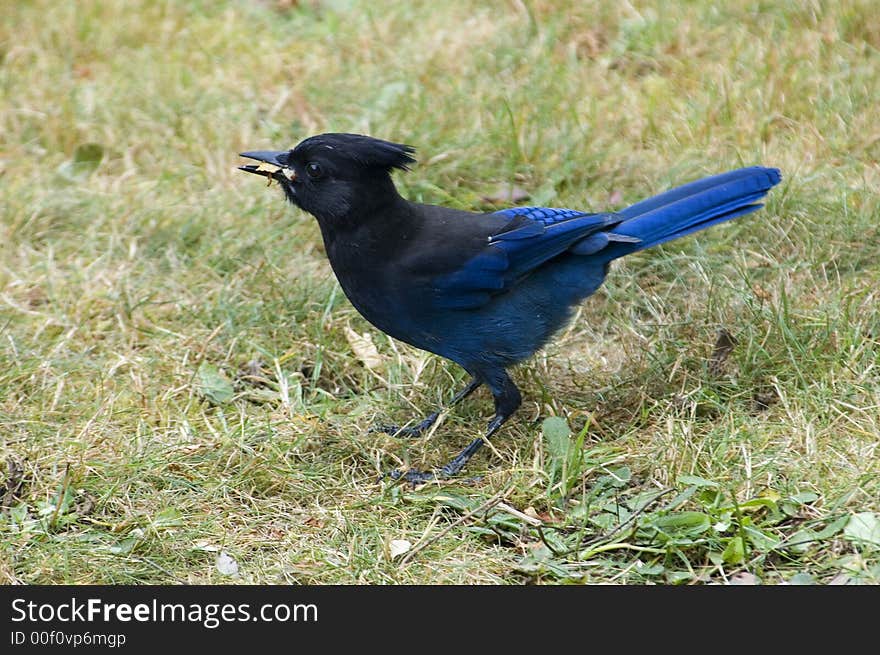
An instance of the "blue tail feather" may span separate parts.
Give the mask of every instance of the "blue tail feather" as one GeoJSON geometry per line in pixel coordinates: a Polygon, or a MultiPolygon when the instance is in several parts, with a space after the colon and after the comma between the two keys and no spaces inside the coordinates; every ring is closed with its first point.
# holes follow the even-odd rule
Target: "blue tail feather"
{"type": "Polygon", "coordinates": [[[616,243],[609,246],[605,251],[611,259],[660,244],[757,210],[764,205],[758,203],[781,178],[780,172],[775,168],[749,167],[702,179],[671,190],[635,204],[617,213],[625,219],[610,232],[616,234],[638,238],[641,243],[616,243]]]}

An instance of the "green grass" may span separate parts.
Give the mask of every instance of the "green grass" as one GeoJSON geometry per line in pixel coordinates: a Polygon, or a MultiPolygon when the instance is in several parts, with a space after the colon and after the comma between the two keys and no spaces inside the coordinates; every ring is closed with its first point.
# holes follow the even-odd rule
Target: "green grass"
{"type": "Polygon", "coordinates": [[[880,16],[871,0],[832,2],[629,3],[528,1],[503,3],[239,2],[6,2],[0,9],[0,456],[4,465],[0,490],[0,579],[8,583],[507,583],[542,582],[698,583],[731,581],[880,583],[880,166],[880,16]],[[313,133],[332,130],[361,132],[417,145],[421,163],[398,184],[414,200],[478,209],[499,185],[512,182],[531,193],[530,202],[605,211],[697,177],[752,163],[779,166],[785,176],[761,213],[617,263],[605,284],[550,347],[513,373],[526,398],[522,409],[458,480],[413,490],[376,481],[390,467],[441,464],[481,432],[492,408],[484,391],[451,412],[427,439],[404,441],[368,431],[376,422],[412,420],[446,400],[465,382],[462,370],[377,334],[348,304],[329,272],[315,222],[235,167],[241,150],[286,147],[313,133]],[[370,370],[355,354],[348,330],[370,335],[382,360],[370,370]],[[717,333],[723,327],[738,341],[723,363],[709,365],[717,333]],[[221,550],[236,558],[238,577],[224,576],[214,565],[221,550]],[[402,540],[414,545],[405,555],[392,554],[402,540]]]}

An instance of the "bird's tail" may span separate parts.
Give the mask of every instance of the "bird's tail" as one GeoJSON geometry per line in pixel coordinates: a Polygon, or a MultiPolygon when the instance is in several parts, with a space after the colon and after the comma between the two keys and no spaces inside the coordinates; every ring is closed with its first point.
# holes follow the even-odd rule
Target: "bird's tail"
{"type": "Polygon", "coordinates": [[[613,259],[675,239],[714,225],[757,210],[763,206],[759,202],[773,186],[779,183],[781,175],[777,168],[749,167],[698,180],[637,203],[617,213],[624,219],[610,233],[637,239],[639,242],[625,242],[611,243],[605,251],[613,259]]]}

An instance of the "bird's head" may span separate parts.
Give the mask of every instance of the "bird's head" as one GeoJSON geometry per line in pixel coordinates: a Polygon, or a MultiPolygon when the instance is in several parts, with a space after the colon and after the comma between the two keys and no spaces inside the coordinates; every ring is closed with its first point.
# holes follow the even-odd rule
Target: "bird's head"
{"type": "Polygon", "coordinates": [[[240,153],[242,157],[260,162],[238,167],[242,170],[278,181],[288,199],[302,209],[314,215],[321,223],[340,224],[350,219],[354,213],[363,214],[398,196],[390,176],[392,169],[407,170],[414,161],[412,147],[362,135],[338,133],[328,133],[307,138],[289,151],[256,151],[240,153]]]}

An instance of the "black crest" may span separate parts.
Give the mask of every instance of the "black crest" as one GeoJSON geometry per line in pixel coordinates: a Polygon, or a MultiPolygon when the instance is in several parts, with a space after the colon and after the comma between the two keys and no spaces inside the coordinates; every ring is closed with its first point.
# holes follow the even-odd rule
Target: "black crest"
{"type": "Polygon", "coordinates": [[[387,141],[363,135],[343,133],[328,133],[311,137],[301,142],[293,151],[294,158],[302,154],[307,157],[322,154],[335,158],[348,159],[362,166],[387,170],[396,169],[409,170],[409,165],[416,161],[412,154],[416,150],[411,146],[387,141]]]}

